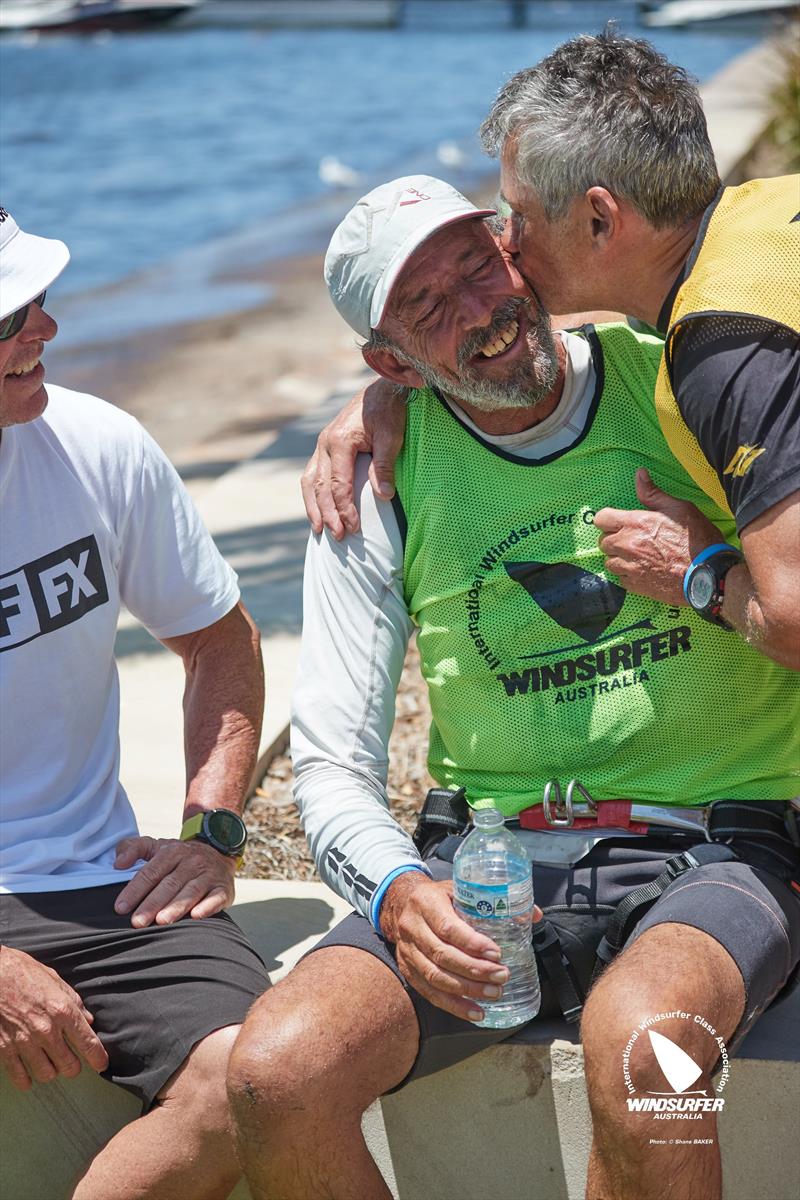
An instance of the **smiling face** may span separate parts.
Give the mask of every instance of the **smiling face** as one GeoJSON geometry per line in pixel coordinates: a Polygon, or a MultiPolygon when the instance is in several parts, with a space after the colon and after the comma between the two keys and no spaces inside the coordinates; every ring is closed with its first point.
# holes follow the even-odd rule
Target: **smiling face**
{"type": "Polygon", "coordinates": [[[412,255],[391,292],[379,332],[395,344],[428,384],[487,413],[509,408],[533,408],[551,393],[558,374],[558,359],[548,317],[507,256],[503,254],[486,224],[480,219],[465,219],[445,227],[428,238],[412,255]]]}
{"type": "Polygon", "coordinates": [[[44,384],[45,372],[40,360],[46,342],[51,340],[57,332],[56,322],[41,308],[33,302],[29,307],[25,323],[20,331],[11,338],[0,341],[0,428],[32,421],[44,411],[48,399],[44,384]]]}

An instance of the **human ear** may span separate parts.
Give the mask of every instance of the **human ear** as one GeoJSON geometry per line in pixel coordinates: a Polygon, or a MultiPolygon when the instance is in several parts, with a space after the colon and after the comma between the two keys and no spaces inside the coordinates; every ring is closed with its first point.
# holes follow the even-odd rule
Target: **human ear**
{"type": "Polygon", "coordinates": [[[398,359],[392,351],[384,347],[373,349],[365,346],[362,350],[362,354],[367,364],[378,374],[406,388],[423,388],[425,384],[418,372],[411,366],[398,359]]]}
{"type": "Polygon", "coordinates": [[[590,235],[592,243],[598,248],[604,248],[620,233],[621,219],[620,206],[615,196],[604,187],[596,186],[588,189],[584,197],[588,217],[590,224],[590,235]]]}

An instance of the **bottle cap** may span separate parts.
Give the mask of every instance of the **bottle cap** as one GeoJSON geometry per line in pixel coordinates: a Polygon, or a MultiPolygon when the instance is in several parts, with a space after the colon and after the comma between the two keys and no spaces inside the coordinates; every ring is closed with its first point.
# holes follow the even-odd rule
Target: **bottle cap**
{"type": "Polygon", "coordinates": [[[497,828],[504,825],[505,819],[503,815],[495,808],[472,809],[472,819],[475,826],[486,829],[497,828]]]}

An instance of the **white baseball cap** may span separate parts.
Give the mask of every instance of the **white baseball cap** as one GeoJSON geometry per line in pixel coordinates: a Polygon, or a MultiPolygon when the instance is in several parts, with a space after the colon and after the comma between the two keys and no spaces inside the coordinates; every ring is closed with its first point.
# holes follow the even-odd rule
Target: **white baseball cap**
{"type": "Polygon", "coordinates": [[[69,261],[70,255],[67,246],[59,240],[44,238],[29,234],[20,229],[16,222],[4,208],[0,207],[0,319],[4,318],[26,305],[48,288],[61,273],[69,261]]]}
{"type": "Polygon", "coordinates": [[[393,285],[408,259],[425,240],[442,227],[463,219],[487,217],[496,214],[494,209],[478,209],[452,186],[432,176],[418,175],[403,177],[377,187],[361,199],[350,211],[334,232],[325,258],[324,275],[332,299],[339,313],[356,332],[366,338],[379,326],[393,285]]]}

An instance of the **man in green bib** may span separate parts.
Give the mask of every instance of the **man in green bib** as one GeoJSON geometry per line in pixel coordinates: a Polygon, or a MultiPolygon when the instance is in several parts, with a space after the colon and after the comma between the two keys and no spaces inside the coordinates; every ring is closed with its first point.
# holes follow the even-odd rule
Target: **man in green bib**
{"type": "MultiPolygon", "coordinates": [[[[365,340],[364,357],[379,374],[412,391],[393,504],[376,500],[359,465],[360,533],[339,542],[326,533],[311,538],[306,565],[303,644],[294,705],[295,794],[321,875],[357,909],[252,1010],[234,1053],[228,1083],[252,1196],[386,1198],[389,1194],[360,1134],[361,1114],[376,1097],[462,1059],[511,1032],[478,1028],[482,1000],[497,998],[508,975],[494,943],[459,920],[449,898],[455,835],[419,850],[387,811],[387,748],[406,645],[415,628],[432,711],[428,767],[439,786],[437,818],[457,826],[460,801],[499,808],[523,839],[534,864],[534,892],[544,915],[536,934],[545,1016],[580,1014],[595,1129],[588,1195],[643,1200],[659,1195],[668,1170],[674,1197],[719,1197],[721,1175],[714,1104],[698,1112],[692,1132],[703,1145],[663,1148],[658,1114],[630,1107],[620,1064],[632,1030],[649,1017],[698,1064],[708,1094],[720,1047],[699,1024],[687,1028],[677,1013],[700,1013],[729,1046],[737,1044],[788,979],[800,957],[800,898],[791,888],[800,871],[789,799],[796,792],[796,677],[693,612],[629,593],[607,572],[593,515],[601,508],[635,505],[634,466],[645,464],[657,486],[691,501],[732,540],[734,525],[669,452],[650,399],[663,345],[620,324],[553,334],[542,306],[497,244],[483,212],[436,178],[414,175],[377,188],[356,204],[332,237],[325,277],[338,311],[365,340]]],[[[628,1059],[641,1095],[666,1086],[644,1038],[628,1059]]]]}

